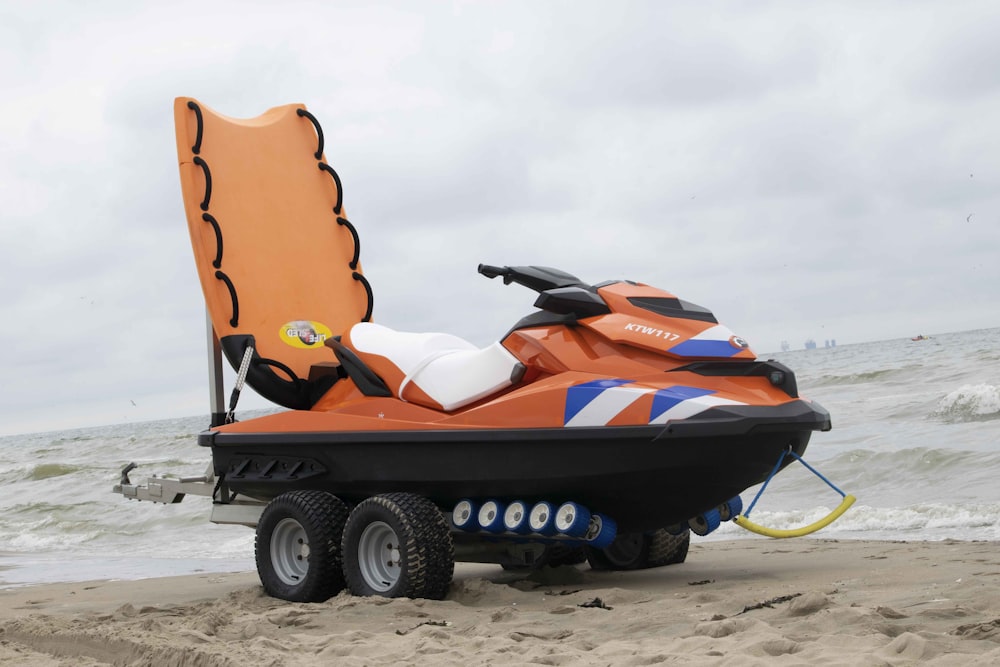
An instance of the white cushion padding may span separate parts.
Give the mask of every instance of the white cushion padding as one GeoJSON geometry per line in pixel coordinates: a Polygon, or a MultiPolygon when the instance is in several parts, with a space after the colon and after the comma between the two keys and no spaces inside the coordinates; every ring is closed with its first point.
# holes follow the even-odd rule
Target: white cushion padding
{"type": "Polygon", "coordinates": [[[407,383],[413,382],[447,412],[481,399],[512,384],[511,377],[520,362],[498,342],[481,349],[457,336],[441,333],[417,333],[399,332],[378,324],[363,322],[353,326],[350,331],[350,340],[356,351],[382,356],[390,360],[406,376],[396,391],[401,399],[407,383]]]}

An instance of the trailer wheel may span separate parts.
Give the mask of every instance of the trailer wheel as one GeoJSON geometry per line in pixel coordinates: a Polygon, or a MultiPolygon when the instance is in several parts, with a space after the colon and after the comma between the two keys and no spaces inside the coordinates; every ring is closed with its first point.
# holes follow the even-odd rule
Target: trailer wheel
{"type": "Polygon", "coordinates": [[[266,506],[257,525],[255,551],[257,570],[264,589],[270,596],[294,602],[321,602],[340,592],[344,587],[341,552],[341,537],[348,514],[346,503],[331,494],[319,491],[292,491],[278,496],[266,506]]]}
{"type": "Polygon", "coordinates": [[[648,532],[630,533],[617,536],[611,545],[603,549],[596,549],[592,547],[586,547],[587,556],[592,569],[609,571],[646,569],[684,562],[688,552],[690,533],[685,530],[681,535],[673,535],[663,528],[648,532]]]}
{"type": "Polygon", "coordinates": [[[369,498],[357,505],[349,516],[343,533],[344,575],[348,588],[354,595],[443,599],[450,585],[454,568],[454,548],[448,525],[438,508],[426,498],[407,493],[390,493],[369,498]]]}

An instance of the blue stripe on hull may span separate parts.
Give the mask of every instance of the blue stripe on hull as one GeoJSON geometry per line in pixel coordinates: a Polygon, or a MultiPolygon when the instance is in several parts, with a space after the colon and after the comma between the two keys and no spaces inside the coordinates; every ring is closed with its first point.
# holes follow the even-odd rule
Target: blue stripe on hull
{"type": "Polygon", "coordinates": [[[568,423],[571,419],[602,393],[608,389],[631,383],[633,380],[617,379],[607,379],[588,382],[570,387],[567,391],[564,416],[564,425],[568,423]]]}
{"type": "Polygon", "coordinates": [[[685,357],[723,357],[727,358],[735,355],[742,351],[741,349],[733,346],[728,340],[724,341],[712,340],[697,340],[691,339],[677,345],[668,350],[669,353],[685,357]]]}
{"type": "Polygon", "coordinates": [[[682,402],[691,399],[715,393],[714,391],[695,387],[679,386],[675,386],[666,389],[658,390],[654,396],[650,414],[649,421],[651,423],[670,409],[682,402]]]}

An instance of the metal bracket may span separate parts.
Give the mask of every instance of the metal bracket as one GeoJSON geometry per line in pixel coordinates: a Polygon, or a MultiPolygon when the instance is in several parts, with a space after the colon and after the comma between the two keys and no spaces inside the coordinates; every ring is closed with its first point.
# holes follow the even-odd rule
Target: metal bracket
{"type": "Polygon", "coordinates": [[[129,464],[121,471],[121,481],[113,487],[113,492],[120,494],[128,499],[143,500],[166,504],[172,504],[181,502],[187,494],[201,496],[212,497],[215,486],[215,479],[211,464],[204,475],[196,477],[178,478],[153,476],[149,478],[142,484],[131,484],[128,473],[138,467],[134,462],[129,464]]]}
{"type": "MultiPolygon", "coordinates": [[[[113,492],[120,494],[128,499],[143,500],[165,504],[173,504],[182,502],[186,495],[207,497],[216,500],[217,481],[211,463],[203,476],[182,478],[153,476],[141,484],[133,484],[129,479],[129,473],[137,467],[134,461],[123,468],[120,483],[113,486],[113,492]]],[[[228,502],[214,502],[211,511],[210,522],[218,524],[236,524],[255,527],[267,503],[250,499],[231,500],[228,502]]],[[[229,492],[223,491],[223,497],[229,492]]]]}

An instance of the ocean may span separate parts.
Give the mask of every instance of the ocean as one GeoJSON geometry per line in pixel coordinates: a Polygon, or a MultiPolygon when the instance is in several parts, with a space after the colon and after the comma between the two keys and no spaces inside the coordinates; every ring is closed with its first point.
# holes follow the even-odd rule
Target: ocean
{"type": "MultiPolygon", "coordinates": [[[[935,335],[925,340],[900,339],[759,355],[779,360],[795,370],[801,394],[822,404],[832,415],[833,431],[814,434],[804,459],[844,492],[857,496],[856,504],[815,538],[899,540],[1000,540],[1000,328],[935,335]]],[[[195,436],[207,426],[208,416],[0,437],[0,588],[45,582],[140,578],[200,572],[253,570],[253,529],[210,524],[208,498],[190,497],[175,506],[131,501],[110,492],[127,462],[140,464],[131,476],[136,483],[153,474],[201,475],[209,464],[209,451],[197,445],[195,436]]],[[[793,528],[817,521],[839,504],[841,496],[801,465],[794,463],[771,481],[749,516],[754,522],[774,528],[793,528]]],[[[693,540],[764,539],[727,522],[710,536],[693,540]]],[[[748,506],[758,488],[742,494],[748,506]]]]}

